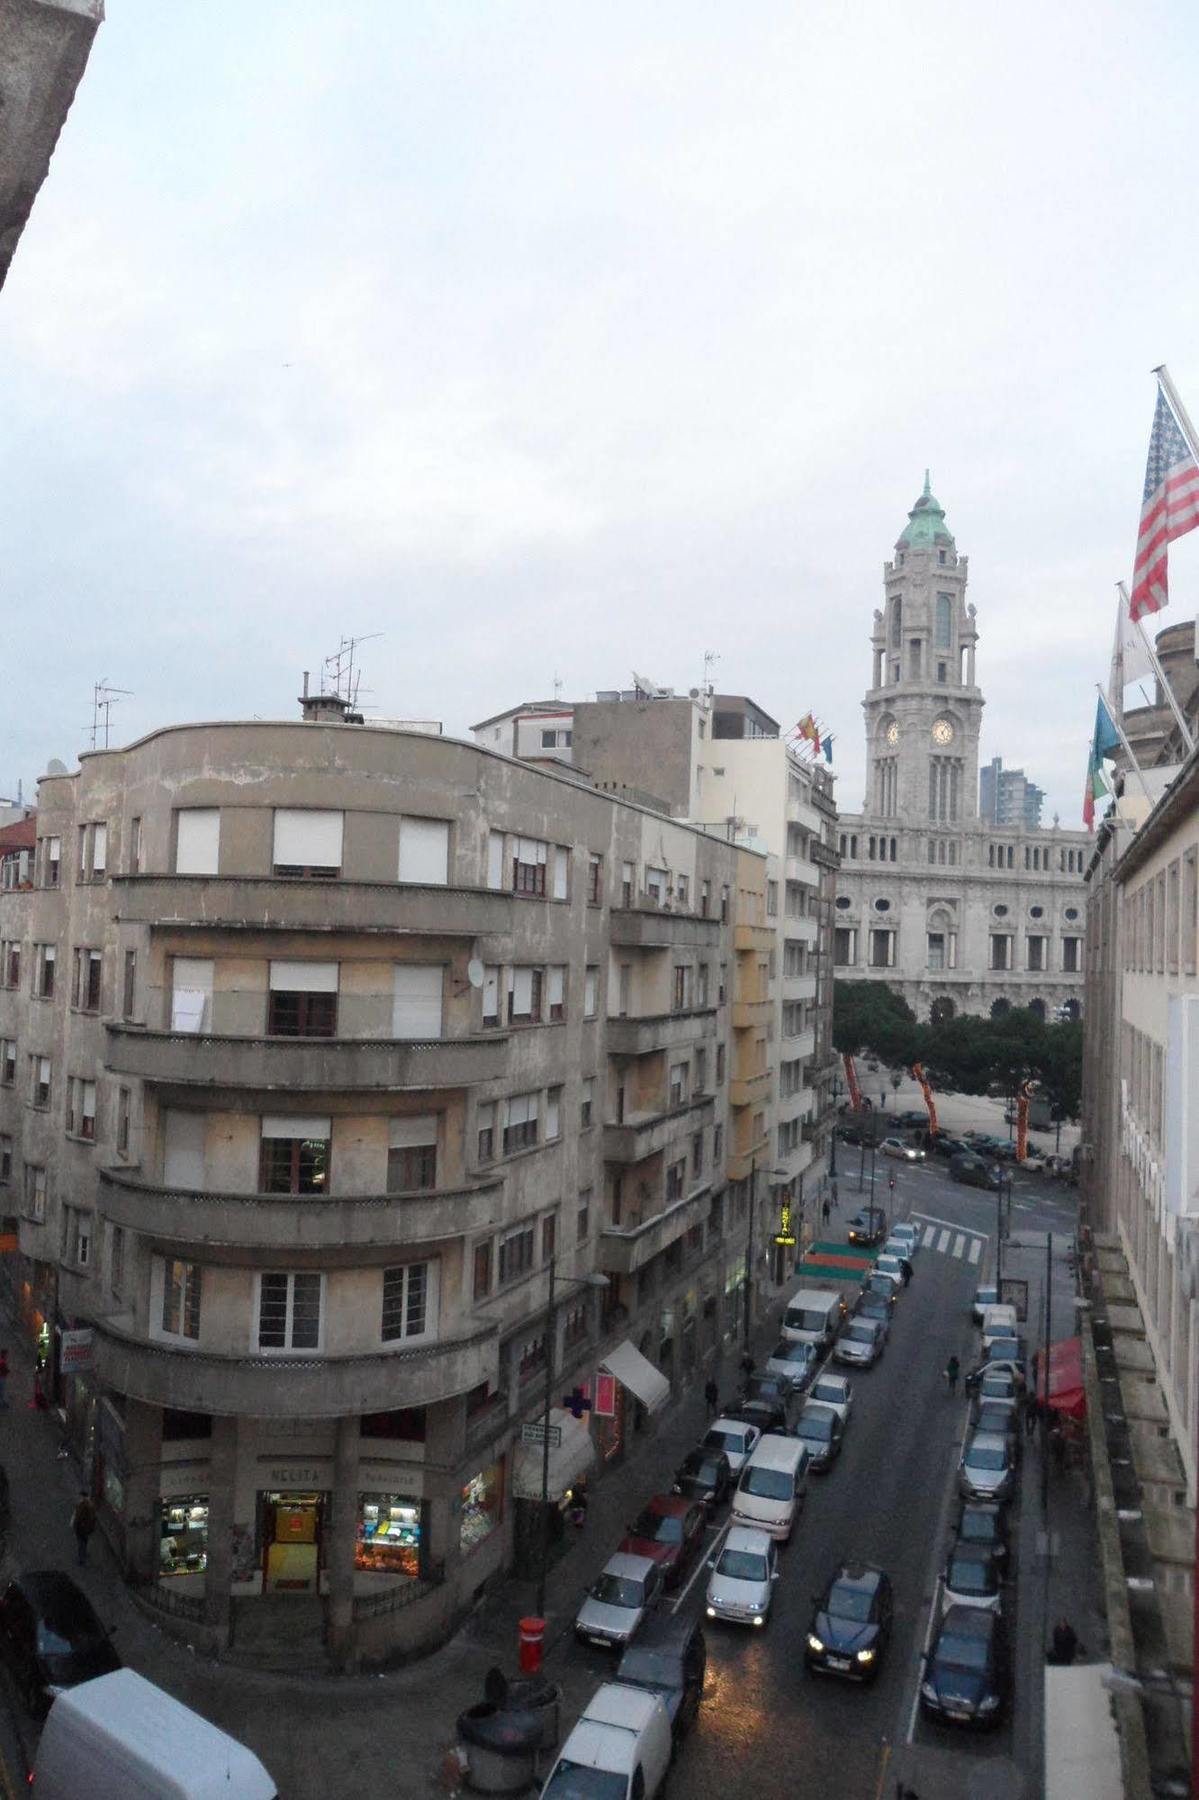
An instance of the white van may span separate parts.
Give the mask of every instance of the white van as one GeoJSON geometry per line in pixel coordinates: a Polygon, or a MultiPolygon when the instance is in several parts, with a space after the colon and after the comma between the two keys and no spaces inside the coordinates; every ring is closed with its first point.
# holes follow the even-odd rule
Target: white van
{"type": "Polygon", "coordinates": [[[731,1517],[733,1525],[756,1528],[783,1542],[790,1538],[798,1509],[805,1499],[808,1452],[795,1438],[767,1434],[762,1437],[742,1471],[732,1500],[731,1517]]]}
{"type": "Polygon", "coordinates": [[[171,1800],[277,1800],[277,1787],[256,1755],[232,1737],[130,1669],[123,1668],[62,1691],[52,1703],[40,1741],[32,1781],[37,1800],[171,1800]]]}
{"type": "Polygon", "coordinates": [[[660,1694],[615,1681],[599,1687],[585,1706],[541,1792],[541,1800],[561,1800],[593,1791],[625,1800],[654,1800],[663,1790],[671,1759],[672,1739],[668,1715],[660,1694]],[[580,1782],[579,1771],[592,1771],[615,1779],[591,1786],[585,1773],[580,1782]]]}
{"type": "Polygon", "coordinates": [[[1013,1305],[997,1303],[984,1307],[982,1322],[982,1344],[985,1351],[992,1340],[999,1337],[1016,1337],[1018,1333],[1017,1311],[1013,1305]]]}
{"type": "Polygon", "coordinates": [[[789,1342],[811,1342],[822,1353],[830,1347],[840,1327],[844,1314],[843,1298],[839,1292],[825,1289],[799,1289],[788,1301],[782,1324],[782,1337],[789,1342]]]}

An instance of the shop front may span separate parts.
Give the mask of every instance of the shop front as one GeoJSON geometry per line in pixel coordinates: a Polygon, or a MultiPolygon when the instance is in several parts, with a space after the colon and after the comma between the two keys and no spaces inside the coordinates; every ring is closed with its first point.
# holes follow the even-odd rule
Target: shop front
{"type": "MultiPolygon", "coordinates": [[[[207,1493],[166,1498],[161,1501],[158,1574],[159,1580],[173,1580],[185,1577],[202,1577],[207,1567],[208,1523],[209,1501],[207,1493]]],[[[200,1586],[198,1582],[189,1585],[200,1586]]]]}
{"type": "Polygon", "coordinates": [[[543,1549],[551,1559],[561,1547],[565,1534],[565,1520],[577,1492],[596,1459],[586,1411],[578,1418],[565,1409],[551,1408],[547,1446],[544,1418],[526,1423],[512,1457],[512,1491],[515,1499],[514,1554],[517,1573],[530,1575],[540,1571],[543,1549]]]}
{"type": "Polygon", "coordinates": [[[623,1451],[625,1439],[624,1390],[614,1375],[601,1368],[596,1373],[592,1387],[594,1433],[598,1454],[605,1465],[618,1461],[623,1451]]]}
{"type": "Polygon", "coordinates": [[[265,1592],[286,1593],[318,1593],[325,1557],[325,1539],[330,1497],[327,1492],[285,1492],[272,1490],[259,1493],[259,1540],[262,1552],[263,1588],[265,1592]]]}
{"type": "Polygon", "coordinates": [[[357,1572],[397,1576],[412,1580],[419,1579],[424,1571],[427,1540],[427,1525],[424,1502],[418,1498],[396,1493],[359,1492],[354,1566],[357,1572]]]}
{"type": "Polygon", "coordinates": [[[462,1556],[468,1556],[489,1538],[502,1524],[504,1488],[504,1465],[503,1458],[481,1470],[462,1486],[459,1504],[459,1543],[462,1556]]]}

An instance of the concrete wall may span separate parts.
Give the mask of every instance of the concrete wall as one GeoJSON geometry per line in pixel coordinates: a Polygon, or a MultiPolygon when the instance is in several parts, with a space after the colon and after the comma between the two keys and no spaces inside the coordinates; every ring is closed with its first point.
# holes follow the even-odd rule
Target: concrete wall
{"type": "Polygon", "coordinates": [[[48,173],[50,161],[86,65],[97,29],[104,16],[103,0],[0,0],[0,288],[39,190],[48,173]]]}

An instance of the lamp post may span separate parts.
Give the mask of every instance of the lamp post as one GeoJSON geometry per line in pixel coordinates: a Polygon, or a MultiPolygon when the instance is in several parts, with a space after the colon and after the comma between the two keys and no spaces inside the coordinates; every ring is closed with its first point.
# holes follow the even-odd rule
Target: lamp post
{"type": "Polygon", "coordinates": [[[995,1287],[1001,1298],[1004,1225],[1003,1201],[1004,1197],[1004,1172],[1002,1166],[997,1163],[994,1170],[997,1178],[996,1189],[996,1256],[995,1287]]]}
{"type": "MultiPolygon", "coordinates": [[[[545,1596],[549,1551],[549,1476],[550,1420],[556,1349],[556,1256],[550,1258],[547,1304],[546,1343],[546,1373],[542,1427],[541,1516],[540,1548],[536,1605],[536,1616],[545,1619],[545,1596]]],[[[574,1285],[605,1289],[610,1285],[608,1277],[598,1271],[570,1279],[574,1285]]]]}

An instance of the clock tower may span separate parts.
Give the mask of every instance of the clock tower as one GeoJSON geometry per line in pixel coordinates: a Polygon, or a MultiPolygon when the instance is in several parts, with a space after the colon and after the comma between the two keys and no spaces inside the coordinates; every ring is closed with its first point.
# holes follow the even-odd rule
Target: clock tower
{"type": "Polygon", "coordinates": [[[885,605],[876,613],[872,638],[872,684],[866,696],[867,782],[863,811],[870,819],[960,831],[978,819],[978,746],[983,700],[975,681],[976,630],[974,605],[966,605],[967,557],[959,556],[926,472],[924,488],[895,547],[895,558],[884,565],[885,605]]]}

